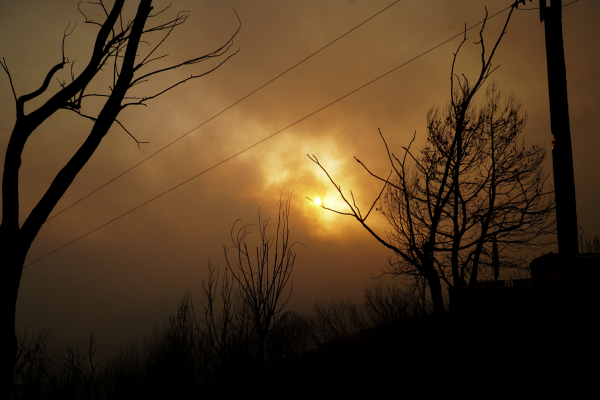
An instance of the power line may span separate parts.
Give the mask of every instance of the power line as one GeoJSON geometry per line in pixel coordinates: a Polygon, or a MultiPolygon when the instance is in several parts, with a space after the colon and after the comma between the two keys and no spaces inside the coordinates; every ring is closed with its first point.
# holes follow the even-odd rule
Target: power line
{"type": "Polygon", "coordinates": [[[292,70],[342,38],[349,34],[402,0],[397,0],[362,22],[337,38],[327,44],[286,70],[253,91],[238,100],[218,113],[214,115],[202,123],[176,139],[152,154],[123,172],[99,187],[47,219],[46,222],[58,216],[72,207],[110,184],[134,169],[156,155],[169,147],[204,125],[244,100],[292,70]]]}
{"type": "MultiPolygon", "coordinates": [[[[312,116],[375,82],[438,48],[478,26],[482,24],[485,20],[483,20],[478,23],[464,30],[457,34],[398,66],[344,95],[287,126],[240,151],[186,180],[122,214],[98,227],[37,259],[25,265],[24,268],[28,267],[37,262],[74,243],[96,231],[114,222],[140,208],[185,184],[208,172],[213,169],[262,143],[306,119],[312,116]]],[[[486,18],[489,20],[504,12],[512,7],[512,5],[486,18]]]]}

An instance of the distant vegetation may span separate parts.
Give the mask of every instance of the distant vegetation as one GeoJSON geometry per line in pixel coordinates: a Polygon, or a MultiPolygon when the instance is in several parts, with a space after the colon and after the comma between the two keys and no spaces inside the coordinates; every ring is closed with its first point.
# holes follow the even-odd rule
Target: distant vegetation
{"type": "Polygon", "coordinates": [[[221,394],[244,388],[244,383],[258,388],[256,381],[270,381],[269,387],[284,386],[288,380],[308,373],[331,378],[335,375],[344,376],[349,363],[330,369],[331,351],[345,353],[346,347],[376,342],[380,345],[398,347],[404,334],[409,331],[407,321],[416,318],[431,318],[431,305],[416,294],[404,292],[397,286],[384,286],[380,283],[365,290],[363,303],[359,306],[349,298],[330,302],[316,301],[312,317],[284,310],[292,292],[291,276],[296,258],[296,243],[289,240],[290,193],[286,200],[278,202],[279,212],[274,235],[269,233],[270,219],[259,218],[258,224],[232,228],[232,246],[225,248],[226,268],[221,270],[209,261],[207,279],[202,281],[200,307],[195,307],[191,291],[185,292],[176,311],[151,334],[121,350],[117,355],[101,365],[97,362],[93,333],[86,349],[58,346],[48,330],[32,336],[25,332],[19,339],[11,399],[110,399],[187,398],[204,394],[221,394]],[[248,244],[253,232],[258,233],[255,250],[248,244]]]}
{"type": "MultiPolygon", "coordinates": [[[[59,346],[47,330],[33,336],[26,332],[20,337],[17,365],[15,369],[13,399],[109,399],[172,398],[231,390],[238,381],[265,379],[281,366],[286,366],[309,355],[315,356],[348,342],[360,342],[371,338],[380,341],[387,337],[390,344],[405,327],[407,321],[416,316],[428,316],[429,310],[424,310],[415,297],[401,291],[398,286],[384,286],[380,283],[365,290],[364,307],[358,307],[350,298],[329,302],[317,301],[314,307],[314,315],[309,317],[290,311],[282,312],[267,334],[265,348],[265,365],[261,371],[257,357],[257,338],[247,331],[232,328],[228,338],[211,336],[207,327],[211,325],[206,312],[197,312],[190,291],[184,294],[175,313],[171,314],[153,333],[122,349],[117,355],[101,365],[96,360],[93,334],[86,349],[59,346]]],[[[222,309],[214,318],[223,321],[222,309]]]]}

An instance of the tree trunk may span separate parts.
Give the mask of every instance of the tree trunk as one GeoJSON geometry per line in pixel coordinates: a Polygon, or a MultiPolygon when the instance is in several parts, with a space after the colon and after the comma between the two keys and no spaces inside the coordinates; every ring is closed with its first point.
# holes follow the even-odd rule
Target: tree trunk
{"type": "Polygon", "coordinates": [[[259,372],[263,372],[264,369],[266,364],[265,350],[266,346],[266,338],[264,333],[260,332],[259,331],[258,340],[258,355],[257,353],[258,368],[259,372]]]}
{"type": "Polygon", "coordinates": [[[427,276],[427,280],[428,282],[433,304],[434,310],[434,316],[439,317],[444,316],[445,310],[442,292],[442,288],[439,276],[436,274],[438,273],[427,276]]]}
{"type": "Polygon", "coordinates": [[[2,229],[3,232],[0,236],[0,255],[2,262],[3,275],[1,281],[1,285],[0,289],[3,297],[1,304],[1,337],[6,338],[2,340],[2,386],[3,398],[9,399],[13,384],[13,377],[17,351],[16,324],[15,325],[17,296],[23,267],[24,257],[21,252],[19,246],[16,246],[16,235],[12,235],[6,234],[7,229],[2,229]]]}

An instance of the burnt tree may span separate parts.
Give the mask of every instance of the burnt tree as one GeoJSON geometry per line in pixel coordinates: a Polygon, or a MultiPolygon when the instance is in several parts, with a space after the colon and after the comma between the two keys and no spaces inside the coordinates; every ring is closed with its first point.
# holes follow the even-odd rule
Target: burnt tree
{"type": "Polygon", "coordinates": [[[99,7],[103,22],[98,22],[88,17],[91,10],[80,10],[87,24],[98,25],[98,30],[90,60],[79,74],[75,74],[74,65],[65,56],[65,40],[74,30],[63,34],[61,61],[50,69],[39,88],[31,93],[18,96],[6,60],[0,62],[9,79],[16,106],[16,120],[7,146],[2,179],[2,221],[0,227],[0,257],[2,264],[2,311],[3,353],[2,362],[3,390],[7,396],[11,386],[17,346],[15,331],[16,304],[24,261],[32,243],[53,209],[100,144],[115,121],[122,129],[131,134],[117,119],[121,111],[130,106],[143,105],[183,83],[214,71],[235,53],[229,52],[239,28],[222,46],[211,52],[160,68],[152,68],[158,59],[163,59],[167,55],[156,55],[157,51],[174,29],[185,22],[188,16],[188,12],[181,12],[166,22],[151,24],[157,16],[162,16],[166,9],[153,13],[152,0],[141,0],[134,18],[125,24],[126,19],[122,14],[125,0],[116,0],[109,10],[101,0],[93,5],[99,7]],[[22,154],[27,141],[40,125],[60,110],[68,110],[90,120],[93,124],[84,142],[56,176],[42,197],[21,225],[19,221],[19,174],[22,154]],[[221,57],[221,61],[200,72],[177,81],[151,94],[141,97],[130,92],[133,87],[170,71],[221,57]],[[60,81],[60,87],[49,99],[29,113],[25,113],[25,104],[50,91],[54,75],[70,63],[70,82],[60,81]],[[109,93],[89,93],[90,83],[99,77],[103,68],[112,74],[109,93]],[[88,99],[102,100],[103,104],[98,114],[89,115],[84,110],[88,99]],[[162,37],[157,44],[149,46],[147,35],[162,32],[162,37]],[[142,48],[140,42],[147,45],[142,48]]]}
{"type": "Polygon", "coordinates": [[[413,279],[413,284],[422,289],[424,284],[429,287],[434,310],[438,315],[444,311],[442,283],[457,290],[474,286],[478,278],[501,267],[512,267],[518,265],[519,258],[512,250],[543,247],[554,238],[546,234],[554,232],[555,222],[552,216],[555,210],[552,192],[544,188],[547,178],[541,167],[546,155],[545,149],[538,146],[526,146],[519,139],[526,121],[526,113],[513,95],[502,101],[500,92],[494,83],[488,86],[483,107],[476,109],[475,96],[493,72],[492,59],[510,21],[510,14],[502,32],[488,55],[483,40],[484,21],[477,44],[481,45],[481,66],[478,77],[471,81],[464,75],[457,75],[454,68],[458,52],[466,40],[466,34],[454,57],[451,70],[450,103],[443,109],[430,109],[427,118],[427,143],[418,153],[412,149],[412,141],[398,156],[390,151],[381,132],[391,170],[387,176],[372,172],[364,163],[356,159],[372,177],[383,183],[383,188],[366,214],[361,213],[352,193],[349,200],[315,156],[309,156],[327,175],[349,208],[349,211],[333,210],[322,205],[326,209],[355,218],[375,239],[394,252],[384,273],[407,276],[413,279]],[[374,207],[381,212],[389,224],[385,234],[377,233],[366,221],[374,207]]]}

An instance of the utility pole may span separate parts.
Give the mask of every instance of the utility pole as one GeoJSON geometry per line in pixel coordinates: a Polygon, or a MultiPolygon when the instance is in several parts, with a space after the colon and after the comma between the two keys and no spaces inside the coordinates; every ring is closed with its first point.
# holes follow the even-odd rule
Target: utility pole
{"type": "Polygon", "coordinates": [[[540,20],[544,23],[547,60],[549,99],[550,103],[551,131],[553,136],[552,147],[552,154],[555,194],[558,244],[559,253],[561,260],[561,275],[568,275],[577,262],[578,246],[578,232],[572,148],[568,108],[566,73],[562,28],[562,0],[550,0],[550,8],[546,4],[546,0],[540,0],[540,20]]]}

